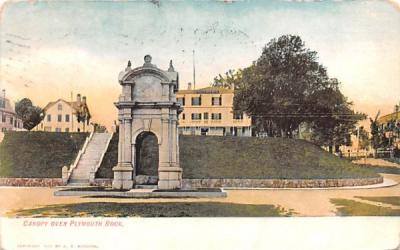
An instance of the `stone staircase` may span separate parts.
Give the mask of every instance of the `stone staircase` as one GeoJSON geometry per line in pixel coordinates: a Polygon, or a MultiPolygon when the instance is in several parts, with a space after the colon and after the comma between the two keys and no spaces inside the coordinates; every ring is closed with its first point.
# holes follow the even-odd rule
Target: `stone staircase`
{"type": "Polygon", "coordinates": [[[90,176],[90,172],[99,164],[102,159],[103,154],[108,146],[108,143],[112,135],[108,133],[94,133],[92,138],[88,143],[86,148],[82,155],[81,155],[77,165],[73,170],[68,182],[68,186],[89,186],[90,184],[89,180],[90,176]]]}

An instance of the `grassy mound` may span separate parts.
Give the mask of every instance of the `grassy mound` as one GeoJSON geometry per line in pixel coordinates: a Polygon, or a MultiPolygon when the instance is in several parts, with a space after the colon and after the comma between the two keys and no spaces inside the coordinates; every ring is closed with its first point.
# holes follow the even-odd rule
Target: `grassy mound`
{"type": "MultiPolygon", "coordinates": [[[[371,177],[379,176],[374,171],[356,165],[346,160],[341,159],[321,149],[317,146],[309,142],[302,140],[278,138],[232,137],[180,136],[180,163],[183,170],[183,178],[269,178],[292,179],[348,178],[371,177]]],[[[117,163],[118,139],[113,139],[97,175],[98,178],[112,178],[112,169],[117,163]]]]}
{"type": "Polygon", "coordinates": [[[88,134],[86,133],[67,133],[45,132],[7,132],[3,140],[0,145],[0,176],[7,177],[56,178],[61,178],[61,170],[62,166],[72,164],[76,157],[79,150],[81,149],[88,134]]]}

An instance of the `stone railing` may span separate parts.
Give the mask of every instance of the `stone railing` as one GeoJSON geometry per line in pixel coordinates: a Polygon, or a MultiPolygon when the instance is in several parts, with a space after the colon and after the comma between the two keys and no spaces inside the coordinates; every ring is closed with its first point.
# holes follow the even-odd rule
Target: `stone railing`
{"type": "Polygon", "coordinates": [[[63,185],[63,182],[61,178],[0,178],[0,186],[14,186],[35,187],[52,187],[59,186],[63,185]]]}
{"type": "Polygon", "coordinates": [[[82,148],[83,149],[80,149],[76,158],[73,164],[71,164],[69,168],[66,166],[65,165],[62,169],[62,176],[63,184],[66,185],[73,171],[76,167],[77,166],[82,155],[85,152],[88,145],[93,136],[94,132],[92,131],[88,137],[86,139],[82,148]]]}
{"type": "Polygon", "coordinates": [[[206,188],[221,187],[244,188],[320,188],[337,187],[360,186],[376,184],[383,182],[383,177],[378,177],[369,178],[329,179],[182,179],[182,188],[206,188]]]}
{"type": "Polygon", "coordinates": [[[107,141],[105,147],[102,152],[99,161],[91,170],[89,177],[89,183],[92,184],[90,185],[95,184],[95,175],[97,171],[100,167],[104,157],[106,153],[110,143],[113,136],[113,133],[110,133],[110,136],[107,141]]]}

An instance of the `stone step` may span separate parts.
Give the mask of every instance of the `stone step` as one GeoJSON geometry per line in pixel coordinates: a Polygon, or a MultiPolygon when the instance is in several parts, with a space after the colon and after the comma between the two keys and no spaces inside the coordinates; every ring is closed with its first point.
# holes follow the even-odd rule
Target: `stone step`
{"type": "Polygon", "coordinates": [[[91,185],[90,184],[89,182],[85,183],[87,182],[77,183],[71,182],[66,185],[68,186],[83,187],[87,187],[91,185]]]}
{"type": "Polygon", "coordinates": [[[96,165],[96,163],[98,163],[100,159],[90,159],[86,158],[82,159],[82,157],[79,162],[80,163],[92,164],[96,165]]]}
{"type": "Polygon", "coordinates": [[[158,189],[158,185],[149,185],[139,184],[134,186],[136,187],[134,188],[139,189],[158,189]]]}
{"type": "Polygon", "coordinates": [[[109,139],[112,134],[106,133],[95,133],[89,142],[85,151],[82,155],[75,169],[73,170],[70,181],[70,184],[75,185],[89,185],[89,180],[90,172],[100,161],[101,155],[104,150],[109,139]]]}

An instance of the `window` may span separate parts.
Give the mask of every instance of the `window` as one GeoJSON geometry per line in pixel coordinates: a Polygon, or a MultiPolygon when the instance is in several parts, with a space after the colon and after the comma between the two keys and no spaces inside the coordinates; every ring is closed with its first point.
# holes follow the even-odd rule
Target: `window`
{"type": "Polygon", "coordinates": [[[70,116],[71,115],[67,114],[65,116],[65,122],[69,122],[70,120],[70,116]]]}
{"type": "Polygon", "coordinates": [[[201,113],[192,113],[192,120],[201,120],[201,113]]]}
{"type": "Polygon", "coordinates": [[[192,103],[191,101],[192,106],[200,106],[201,104],[201,97],[192,97],[192,103]]]}
{"type": "Polygon", "coordinates": [[[212,97],[212,105],[214,106],[218,106],[222,105],[222,100],[221,96],[219,97],[212,97]]]}
{"type": "Polygon", "coordinates": [[[17,128],[17,120],[15,118],[14,123],[14,127],[17,128]]]}
{"type": "Polygon", "coordinates": [[[243,112],[235,111],[233,114],[233,119],[240,120],[244,119],[243,118],[243,112]]]}
{"type": "Polygon", "coordinates": [[[58,104],[58,110],[61,111],[62,109],[62,104],[58,104]]]}
{"type": "Polygon", "coordinates": [[[49,113],[47,116],[47,122],[51,122],[51,115],[49,113]]]}
{"type": "Polygon", "coordinates": [[[57,128],[56,127],[55,132],[61,132],[61,128],[57,128]]]}
{"type": "Polygon", "coordinates": [[[221,120],[222,116],[221,117],[221,113],[212,113],[211,115],[211,119],[214,120],[221,120]]]}
{"type": "Polygon", "coordinates": [[[45,128],[44,126],[44,131],[49,132],[51,132],[51,127],[46,126],[45,128]]]}
{"type": "Polygon", "coordinates": [[[208,113],[206,112],[202,114],[204,115],[203,116],[204,120],[208,120],[209,118],[208,117],[208,113]]]}
{"type": "Polygon", "coordinates": [[[12,126],[14,121],[13,117],[10,117],[10,123],[12,126]]]}
{"type": "Polygon", "coordinates": [[[181,106],[185,106],[185,98],[183,97],[179,98],[177,98],[177,102],[180,103],[181,106]]]}
{"type": "Polygon", "coordinates": [[[58,122],[62,122],[62,115],[60,113],[58,116],[58,122]]]}
{"type": "Polygon", "coordinates": [[[69,128],[65,128],[65,132],[69,132],[69,128]]]}
{"type": "Polygon", "coordinates": [[[185,120],[185,113],[183,113],[182,116],[182,120],[185,120]]]}
{"type": "Polygon", "coordinates": [[[2,118],[2,122],[5,123],[6,121],[6,117],[3,113],[2,118]]]}

